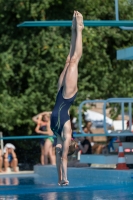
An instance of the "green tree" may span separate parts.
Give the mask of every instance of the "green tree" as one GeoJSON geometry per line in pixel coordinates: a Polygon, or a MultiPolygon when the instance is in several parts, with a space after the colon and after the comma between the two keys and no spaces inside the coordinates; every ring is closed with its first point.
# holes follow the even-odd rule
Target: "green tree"
{"type": "MultiPolygon", "coordinates": [[[[63,68],[64,63],[69,50],[70,32],[70,27],[24,28],[17,28],[17,24],[29,20],[70,20],[74,9],[83,13],[85,20],[114,20],[115,16],[114,1],[93,0],[83,1],[78,0],[74,1],[52,0],[41,0],[37,1],[33,0],[12,0],[8,1],[0,0],[0,22],[1,26],[0,33],[0,72],[1,76],[0,81],[0,116],[0,130],[6,131],[6,130],[10,131],[10,135],[22,135],[31,134],[34,130],[34,124],[31,119],[33,115],[45,110],[52,110],[55,100],[56,95],[58,78],[63,68]]],[[[93,99],[106,99],[112,97],[132,97],[133,86],[132,79],[133,74],[132,65],[132,61],[116,61],[116,50],[125,47],[132,46],[133,42],[133,31],[124,31],[118,28],[110,27],[97,27],[95,28],[85,27],[83,34],[83,56],[79,65],[79,92],[75,104],[76,109],[80,103],[80,102],[88,98],[93,99]]],[[[120,19],[133,19],[133,7],[130,5],[125,5],[125,0],[120,0],[120,19]]]]}

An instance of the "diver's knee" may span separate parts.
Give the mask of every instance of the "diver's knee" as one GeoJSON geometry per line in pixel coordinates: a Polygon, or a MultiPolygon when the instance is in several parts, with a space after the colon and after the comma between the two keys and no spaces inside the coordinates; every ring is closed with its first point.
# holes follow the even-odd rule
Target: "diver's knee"
{"type": "Polygon", "coordinates": [[[77,63],[79,60],[79,56],[78,58],[77,54],[75,54],[71,57],[70,64],[77,63]]]}

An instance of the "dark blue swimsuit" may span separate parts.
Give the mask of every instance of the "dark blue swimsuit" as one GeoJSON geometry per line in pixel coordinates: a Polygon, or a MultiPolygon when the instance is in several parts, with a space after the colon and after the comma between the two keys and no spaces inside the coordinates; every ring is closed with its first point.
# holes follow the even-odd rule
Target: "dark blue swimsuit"
{"type": "Polygon", "coordinates": [[[62,86],[58,93],[56,98],[56,102],[54,108],[52,112],[51,119],[51,130],[55,133],[53,134],[58,135],[58,133],[61,137],[61,134],[63,127],[66,122],[66,121],[70,120],[70,116],[68,115],[68,111],[70,107],[74,101],[74,98],[75,100],[77,92],[72,98],[68,99],[64,99],[62,94],[63,88],[62,86]]]}

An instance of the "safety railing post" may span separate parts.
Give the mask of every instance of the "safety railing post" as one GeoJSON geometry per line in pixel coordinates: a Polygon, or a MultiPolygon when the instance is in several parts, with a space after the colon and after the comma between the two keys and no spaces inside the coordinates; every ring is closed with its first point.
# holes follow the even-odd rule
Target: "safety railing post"
{"type": "Polygon", "coordinates": [[[3,134],[4,133],[0,132],[0,141],[2,153],[3,153],[3,150],[4,146],[2,136],[3,138],[3,134]]]}

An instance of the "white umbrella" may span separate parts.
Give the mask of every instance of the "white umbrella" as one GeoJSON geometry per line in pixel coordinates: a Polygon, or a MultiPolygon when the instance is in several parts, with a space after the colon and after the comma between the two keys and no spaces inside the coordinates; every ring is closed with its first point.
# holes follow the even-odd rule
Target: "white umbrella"
{"type": "MultiPolygon", "coordinates": [[[[94,111],[88,110],[84,113],[85,115],[85,120],[88,121],[103,121],[104,119],[104,115],[100,113],[94,111]]],[[[113,120],[107,117],[106,118],[106,123],[110,124],[111,126],[113,124],[113,120]]]]}
{"type": "Polygon", "coordinates": [[[15,150],[15,146],[13,144],[9,143],[8,142],[5,146],[3,151],[5,152],[3,153],[6,153],[6,149],[9,148],[11,148],[15,150]]]}

